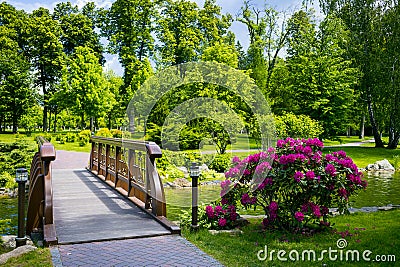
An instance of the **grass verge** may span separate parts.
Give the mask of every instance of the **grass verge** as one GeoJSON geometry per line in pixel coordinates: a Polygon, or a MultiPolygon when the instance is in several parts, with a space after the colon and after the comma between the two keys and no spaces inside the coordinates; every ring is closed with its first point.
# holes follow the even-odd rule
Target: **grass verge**
{"type": "MultiPolygon", "coordinates": [[[[242,228],[243,234],[236,236],[225,234],[212,235],[204,229],[197,232],[183,231],[183,236],[226,266],[350,266],[378,266],[375,260],[376,255],[385,255],[388,259],[389,255],[400,256],[397,248],[400,246],[400,226],[398,222],[400,218],[400,210],[383,212],[367,213],[360,213],[339,216],[332,218],[336,231],[329,231],[308,237],[300,235],[289,234],[276,231],[264,231],[260,225],[260,221],[252,220],[250,225],[242,228]],[[346,254],[348,250],[358,250],[360,254],[360,261],[346,261],[346,254]],[[306,253],[306,261],[301,261],[301,253],[305,250],[312,250],[316,252],[316,261],[309,261],[306,253]],[[344,237],[347,243],[347,247],[341,249],[344,253],[341,261],[337,240],[343,237],[338,233],[348,235],[344,237]],[[329,250],[330,246],[334,250],[338,250],[336,260],[331,260],[326,253],[320,261],[322,250],[329,250]],[[291,261],[288,257],[291,250],[297,250],[300,254],[300,261],[291,261]],[[286,251],[285,256],[289,261],[280,261],[277,257],[277,250],[286,251]],[[373,253],[369,257],[371,261],[364,261],[361,256],[364,250],[369,250],[373,253]],[[264,256],[265,246],[267,246],[267,259],[263,261],[258,259],[257,254],[262,249],[260,256],[264,256]],[[269,257],[272,250],[275,250],[272,262],[269,257]]],[[[395,266],[395,262],[381,262],[379,266],[395,266]]],[[[352,259],[349,253],[348,260],[352,259]]]]}

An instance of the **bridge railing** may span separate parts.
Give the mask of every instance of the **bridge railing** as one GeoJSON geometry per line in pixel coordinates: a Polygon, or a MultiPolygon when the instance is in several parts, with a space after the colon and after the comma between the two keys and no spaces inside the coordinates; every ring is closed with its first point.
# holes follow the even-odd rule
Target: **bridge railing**
{"type": "Polygon", "coordinates": [[[53,196],[51,170],[51,162],[55,160],[56,154],[54,147],[52,144],[42,137],[37,137],[38,148],[38,152],[36,152],[31,163],[28,200],[28,204],[26,228],[27,235],[31,235],[34,232],[43,232],[43,236],[45,245],[56,244],[57,242],[55,227],[53,219],[53,196]]]}
{"type": "Polygon", "coordinates": [[[91,139],[92,145],[89,168],[91,172],[113,187],[140,207],[150,212],[157,217],[166,217],[166,203],[163,185],[155,167],[155,159],[162,157],[161,149],[156,143],[150,142],[128,140],[124,140],[116,138],[108,138],[93,136],[91,139]]]}

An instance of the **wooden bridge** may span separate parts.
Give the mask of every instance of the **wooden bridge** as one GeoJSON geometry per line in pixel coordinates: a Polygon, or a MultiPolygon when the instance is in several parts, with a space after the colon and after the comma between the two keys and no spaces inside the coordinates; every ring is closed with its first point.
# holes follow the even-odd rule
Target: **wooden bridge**
{"type": "Polygon", "coordinates": [[[74,166],[71,162],[78,159],[70,159],[75,156],[67,153],[57,155],[53,145],[40,137],[38,141],[38,150],[33,159],[30,172],[30,182],[26,230],[28,235],[36,232],[43,233],[45,245],[83,243],[87,242],[167,235],[180,233],[180,229],[166,219],[166,204],[164,190],[159,176],[155,167],[155,159],[161,156],[161,151],[156,143],[96,137],[91,137],[92,147],[86,168],[74,166]]]}

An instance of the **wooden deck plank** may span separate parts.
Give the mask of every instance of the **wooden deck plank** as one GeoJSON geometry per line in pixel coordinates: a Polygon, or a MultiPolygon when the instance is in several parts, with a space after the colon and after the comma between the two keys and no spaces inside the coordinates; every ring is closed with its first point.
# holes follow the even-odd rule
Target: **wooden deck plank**
{"type": "Polygon", "coordinates": [[[105,240],[120,239],[147,236],[152,236],[170,234],[170,232],[154,219],[131,202],[123,197],[104,183],[87,171],[83,170],[53,169],[52,177],[53,183],[53,191],[54,219],[59,244],[66,244],[105,240]]]}

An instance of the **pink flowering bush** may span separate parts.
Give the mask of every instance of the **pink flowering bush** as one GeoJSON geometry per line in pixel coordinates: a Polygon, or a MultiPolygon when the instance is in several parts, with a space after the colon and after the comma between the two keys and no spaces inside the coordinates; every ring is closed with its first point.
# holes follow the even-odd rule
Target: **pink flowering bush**
{"type": "Polygon", "coordinates": [[[366,181],[362,179],[362,174],[352,160],[343,150],[322,156],[323,143],[318,139],[296,139],[288,138],[284,140],[278,140],[276,148],[271,148],[267,151],[251,155],[242,160],[235,157],[232,161],[234,166],[225,174],[226,180],[221,183],[221,202],[225,205],[242,205],[246,208],[254,208],[261,207],[266,215],[263,221],[264,227],[276,227],[286,229],[301,228],[311,223],[325,226],[329,226],[329,208],[337,208],[340,213],[346,213],[349,201],[349,197],[361,189],[365,189],[367,185],[366,181]]]}
{"type": "Polygon", "coordinates": [[[236,207],[233,205],[223,204],[221,205],[209,205],[205,207],[205,213],[202,217],[201,220],[205,221],[204,225],[209,229],[231,229],[237,226],[239,215],[236,211],[236,207]]]}

